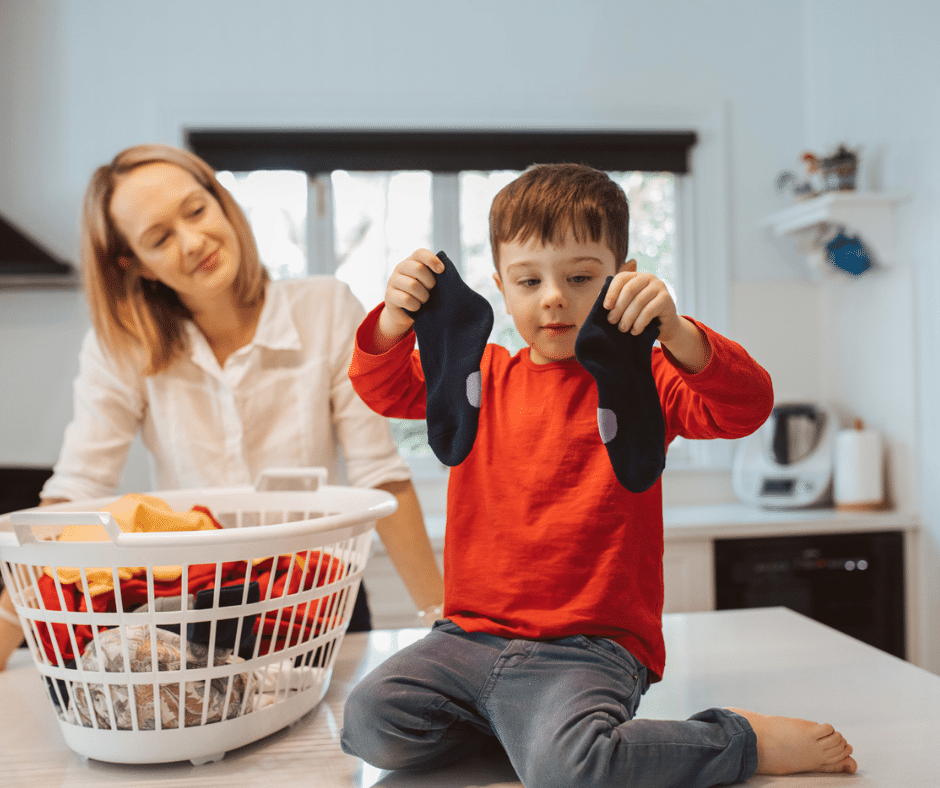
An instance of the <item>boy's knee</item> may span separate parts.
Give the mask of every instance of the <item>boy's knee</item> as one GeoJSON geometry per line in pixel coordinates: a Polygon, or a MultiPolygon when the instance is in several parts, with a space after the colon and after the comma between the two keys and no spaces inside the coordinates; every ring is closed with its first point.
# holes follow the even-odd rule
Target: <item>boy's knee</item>
{"type": "Polygon", "coordinates": [[[394,769],[399,767],[393,763],[394,751],[390,743],[391,737],[387,734],[389,714],[386,701],[368,678],[353,689],[345,704],[343,726],[340,737],[341,746],[344,752],[360,758],[376,767],[386,769],[394,769]]]}
{"type": "Polygon", "coordinates": [[[556,749],[552,750],[545,748],[533,748],[525,765],[524,774],[520,774],[525,784],[536,786],[540,788],[570,788],[583,785],[576,779],[575,770],[570,759],[556,749]]]}
{"type": "Polygon", "coordinates": [[[587,719],[564,730],[537,736],[530,744],[523,768],[526,774],[521,774],[524,784],[548,788],[590,788],[610,785],[609,770],[613,740],[610,725],[599,719],[587,719]]]}
{"type": "Polygon", "coordinates": [[[339,740],[343,751],[357,757],[378,768],[392,770],[427,768],[436,757],[435,736],[428,733],[427,701],[414,693],[404,690],[393,680],[386,680],[373,674],[367,677],[353,689],[345,704],[343,729],[339,740]]]}
{"type": "Polygon", "coordinates": [[[448,699],[439,693],[417,691],[413,685],[404,686],[395,678],[370,675],[354,688],[346,702],[340,740],[343,751],[381,769],[394,770],[424,770],[438,768],[463,758],[480,748],[482,742],[492,738],[452,709],[448,699]]]}

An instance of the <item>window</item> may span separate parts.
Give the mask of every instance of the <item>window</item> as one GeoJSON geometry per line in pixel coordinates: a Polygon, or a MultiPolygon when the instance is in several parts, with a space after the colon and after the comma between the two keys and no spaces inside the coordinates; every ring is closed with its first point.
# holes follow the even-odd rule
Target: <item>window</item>
{"type": "Polygon", "coordinates": [[[243,209],[253,231],[261,260],[275,279],[303,277],[308,274],[308,258],[306,236],[308,201],[307,175],[301,172],[259,170],[245,173],[217,172],[218,180],[233,196],[243,209]]]}
{"type": "Polygon", "coordinates": [[[429,248],[434,245],[432,222],[436,212],[432,203],[433,175],[426,171],[356,172],[337,170],[331,174],[329,181],[333,214],[333,247],[335,251],[335,275],[348,284],[368,312],[384,299],[385,285],[396,264],[407,257],[417,248],[429,248]]]}
{"type": "MultiPolygon", "coordinates": [[[[571,135],[541,135],[560,148],[554,151],[531,148],[531,135],[521,135],[529,149],[519,158],[491,155],[500,142],[475,137],[441,143],[419,133],[398,139],[399,153],[364,156],[331,154],[333,138],[309,141],[312,153],[296,140],[275,156],[279,142],[272,139],[270,148],[249,146],[249,153],[226,151],[216,137],[224,132],[192,132],[191,146],[218,168],[221,163],[249,164],[257,169],[219,169],[219,178],[243,207],[256,234],[260,256],[275,278],[327,272],[348,283],[367,311],[383,300],[385,285],[394,266],[418,247],[446,250],[468,284],[492,302],[495,319],[491,340],[516,352],[522,345],[493,280],[493,263],[489,246],[488,211],[496,192],[515,177],[529,161],[586,160],[594,166],[600,164],[579,153],[571,135]],[[398,164],[411,160],[428,168],[362,168],[382,163],[398,164]],[[289,164],[301,169],[267,169],[289,164]]],[[[695,136],[686,134],[666,139],[683,155],[667,160],[647,152],[636,161],[659,164],[659,171],[604,167],[626,192],[631,207],[630,250],[640,269],[653,272],[666,283],[680,307],[683,296],[682,278],[675,254],[679,235],[677,214],[685,155],[695,136]]],[[[423,422],[392,420],[392,428],[403,455],[414,465],[434,465],[423,422]]],[[[624,144],[623,135],[591,134],[581,137],[615,147],[624,144]]],[[[688,461],[688,447],[675,442],[670,450],[670,460],[688,461]]],[[[612,153],[615,161],[630,161],[619,148],[612,153]]],[[[648,135],[628,135],[655,147],[648,135]]],[[[504,138],[502,151],[514,147],[504,138]]]]}

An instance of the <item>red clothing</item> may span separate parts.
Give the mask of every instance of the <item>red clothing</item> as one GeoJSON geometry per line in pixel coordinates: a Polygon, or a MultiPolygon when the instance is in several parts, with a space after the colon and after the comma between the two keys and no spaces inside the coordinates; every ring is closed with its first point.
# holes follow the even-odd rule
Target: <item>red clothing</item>
{"type": "MultiPolygon", "coordinates": [[[[444,562],[445,616],[467,631],[483,631],[505,637],[540,640],[579,635],[612,638],[636,656],[659,679],[666,663],[662,632],[663,580],[663,527],[661,481],[644,493],[632,494],[618,483],[598,431],[596,382],[576,359],[539,365],[530,360],[527,347],[513,357],[501,346],[487,345],[482,362],[483,391],[477,438],[467,460],[450,470],[444,562]]],[[[701,325],[711,346],[711,358],[705,370],[691,376],[672,364],[663,349],[653,349],[652,367],[661,401],[668,445],[674,438],[740,438],[754,431],[767,419],[774,401],[770,376],[739,345],[701,325]]],[[[425,382],[412,332],[383,355],[371,355],[373,330],[382,306],[370,313],[359,329],[349,375],[355,389],[368,405],[386,417],[425,418],[425,382]]]]}
{"type": "MultiPolygon", "coordinates": [[[[249,582],[258,582],[261,600],[277,599],[337,581],[344,577],[345,572],[340,559],[313,550],[294,556],[285,555],[268,558],[252,564],[250,571],[245,561],[222,563],[222,586],[242,586],[247,572],[249,582]],[[304,573],[303,562],[308,562],[308,569],[304,573]]],[[[313,637],[326,628],[335,626],[339,620],[338,594],[312,601],[310,611],[307,603],[268,611],[260,620],[255,620],[253,634],[260,637],[259,656],[288,648],[313,637]]],[[[51,663],[61,665],[81,656],[93,635],[92,627],[85,625],[73,626],[77,651],[73,650],[67,624],[36,624],[42,646],[51,663]],[[56,646],[62,658],[60,663],[56,656],[56,646]]],[[[131,611],[148,602],[147,579],[145,574],[120,581],[121,600],[125,611],[131,611]]],[[[216,564],[189,565],[187,590],[190,595],[215,587],[216,564]]],[[[61,611],[54,578],[44,573],[37,582],[45,610],[61,611]]],[[[75,583],[60,583],[67,611],[87,612],[86,597],[75,583]]],[[[181,596],[182,580],[171,581],[153,580],[153,598],[181,596]]],[[[116,593],[112,590],[91,597],[94,612],[116,612],[116,593]]]]}

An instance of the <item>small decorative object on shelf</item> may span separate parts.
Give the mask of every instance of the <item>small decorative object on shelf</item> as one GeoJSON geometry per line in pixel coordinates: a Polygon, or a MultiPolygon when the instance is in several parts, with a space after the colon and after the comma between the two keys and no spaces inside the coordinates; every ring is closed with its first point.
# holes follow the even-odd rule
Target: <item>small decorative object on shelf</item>
{"type": "Polygon", "coordinates": [[[806,168],[805,178],[800,179],[798,175],[789,170],[781,172],[776,179],[777,190],[781,192],[789,189],[798,200],[815,197],[822,193],[836,191],[855,191],[858,166],[858,153],[840,145],[837,150],[828,156],[820,157],[811,152],[802,153],[801,160],[806,168]]]}
{"type": "Polygon", "coordinates": [[[854,191],[856,187],[856,182],[858,163],[858,154],[847,149],[844,145],[840,145],[835,153],[821,160],[818,165],[821,171],[824,191],[854,191]]]}

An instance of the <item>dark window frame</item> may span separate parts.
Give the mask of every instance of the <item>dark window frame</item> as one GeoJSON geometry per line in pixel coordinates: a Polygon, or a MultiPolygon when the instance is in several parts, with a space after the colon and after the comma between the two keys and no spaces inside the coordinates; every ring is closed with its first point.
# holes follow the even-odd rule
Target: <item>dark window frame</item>
{"type": "Polygon", "coordinates": [[[415,170],[449,173],[471,170],[522,170],[535,163],[580,162],[606,171],[690,172],[691,151],[698,139],[695,131],[602,131],[474,129],[470,130],[334,129],[312,130],[282,129],[190,129],[185,136],[188,147],[217,170],[246,171],[262,169],[300,170],[312,175],[337,170],[370,171],[415,170]]]}

